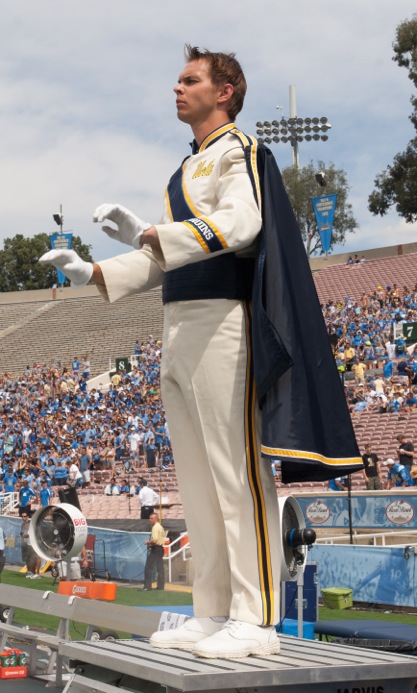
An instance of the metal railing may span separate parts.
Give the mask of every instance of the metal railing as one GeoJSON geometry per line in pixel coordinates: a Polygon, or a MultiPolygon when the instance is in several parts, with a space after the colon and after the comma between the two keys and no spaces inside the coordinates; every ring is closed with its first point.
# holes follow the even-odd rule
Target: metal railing
{"type": "Polygon", "coordinates": [[[10,493],[6,493],[0,494],[0,515],[8,515],[12,513],[19,505],[19,494],[15,492],[10,493]]]}
{"type": "MultiPolygon", "coordinates": [[[[390,531],[379,533],[362,533],[354,532],[353,536],[357,539],[372,539],[372,544],[375,545],[387,546],[385,539],[387,537],[393,538],[393,536],[398,537],[404,536],[409,537],[411,536],[416,537],[416,544],[417,542],[417,530],[410,530],[396,531],[390,530],[390,531]]],[[[331,544],[350,543],[350,535],[348,534],[339,535],[328,537],[317,538],[316,543],[321,544],[331,544]]],[[[389,546],[401,546],[405,543],[398,542],[394,544],[390,542],[389,546]]]]}
{"type": "Polygon", "coordinates": [[[168,582],[172,582],[172,560],[178,556],[182,556],[183,561],[187,561],[190,557],[189,552],[190,546],[187,533],[185,532],[180,534],[180,536],[172,542],[164,546],[164,560],[168,562],[168,582]]]}

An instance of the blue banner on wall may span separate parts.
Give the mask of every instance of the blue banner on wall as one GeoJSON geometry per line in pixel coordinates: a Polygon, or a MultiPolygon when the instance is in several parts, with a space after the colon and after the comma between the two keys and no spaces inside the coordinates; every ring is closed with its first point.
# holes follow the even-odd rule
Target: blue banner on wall
{"type": "MultiPolygon", "coordinates": [[[[99,576],[103,575],[102,571],[106,570],[110,572],[112,578],[124,580],[140,581],[144,580],[144,571],[147,555],[147,545],[143,542],[150,537],[150,533],[140,533],[101,529],[89,526],[89,533],[96,534],[95,553],[95,566],[99,576]]],[[[20,533],[21,519],[2,516],[0,520],[0,525],[3,529],[6,537],[5,557],[7,563],[22,565],[20,533]]]]}
{"type": "MultiPolygon", "coordinates": [[[[71,249],[73,233],[56,233],[50,235],[51,245],[52,249],[71,249]]],[[[63,285],[67,279],[61,270],[57,269],[57,279],[59,285],[63,285]]]]}
{"type": "Polygon", "coordinates": [[[312,201],[320,236],[323,251],[327,253],[330,249],[332,232],[336,205],[337,195],[322,196],[317,198],[312,198],[312,201]]]}
{"type": "MultiPolygon", "coordinates": [[[[341,587],[352,589],[354,601],[401,606],[417,607],[417,556],[412,547],[406,552],[403,547],[347,545],[334,545],[316,544],[308,551],[308,561],[318,562],[318,577],[320,588],[341,587]]],[[[108,570],[112,578],[134,582],[143,580],[148,547],[144,543],[149,537],[150,533],[137,533],[89,527],[89,532],[96,535],[95,554],[95,565],[100,579],[100,570],[108,570]]],[[[0,522],[5,534],[6,540],[5,554],[7,563],[22,565],[20,537],[21,519],[2,516],[0,522]]]]}
{"type": "Polygon", "coordinates": [[[319,580],[320,588],[344,587],[352,589],[353,601],[398,606],[417,607],[417,557],[412,550],[405,552],[403,547],[395,547],[315,544],[308,555],[309,560],[317,561],[319,566],[319,580]]]}
{"type": "MultiPolygon", "coordinates": [[[[417,494],[411,494],[388,492],[380,495],[352,495],[351,499],[352,517],[352,525],[354,529],[417,529],[417,494]]],[[[315,497],[305,497],[297,496],[297,500],[303,512],[307,527],[330,527],[345,528],[349,526],[349,511],[347,494],[331,493],[315,497]]]]}

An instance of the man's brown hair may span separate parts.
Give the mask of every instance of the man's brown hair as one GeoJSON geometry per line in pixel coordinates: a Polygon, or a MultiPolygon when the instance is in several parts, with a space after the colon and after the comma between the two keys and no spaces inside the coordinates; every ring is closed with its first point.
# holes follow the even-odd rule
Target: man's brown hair
{"type": "Polygon", "coordinates": [[[206,49],[201,50],[197,47],[186,43],[185,48],[185,57],[187,62],[198,60],[206,60],[210,66],[210,75],[213,83],[217,86],[221,86],[226,84],[230,84],[234,87],[234,91],[228,106],[228,117],[233,121],[242,108],[247,88],[246,80],[242,69],[239,63],[236,59],[234,53],[212,52],[206,49]]]}

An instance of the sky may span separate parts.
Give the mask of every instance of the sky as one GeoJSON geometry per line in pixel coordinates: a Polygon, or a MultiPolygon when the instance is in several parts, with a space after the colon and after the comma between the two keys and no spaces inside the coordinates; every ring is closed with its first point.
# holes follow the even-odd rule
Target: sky
{"type": "MultiPolygon", "coordinates": [[[[332,253],[358,251],[377,247],[417,241],[417,224],[407,224],[393,211],[383,217],[373,217],[367,209],[367,200],[374,187],[374,178],[405,148],[415,132],[409,120],[413,87],[406,70],[392,61],[396,27],[417,12],[414,0],[300,0],[294,3],[277,0],[254,0],[198,2],[194,0],[73,0],[64,3],[53,0],[0,0],[2,39],[0,51],[0,184],[0,249],[5,238],[57,232],[52,216],[63,206],[64,230],[71,230],[92,247],[93,259],[100,260],[124,252],[123,246],[108,238],[92,220],[93,210],[102,203],[120,203],[151,223],[157,223],[161,217],[164,191],[169,178],[190,150],[191,131],[176,118],[174,87],[184,64],[184,43],[237,54],[248,81],[247,97],[236,124],[245,132],[255,134],[256,122],[289,116],[289,85],[296,86],[298,116],[326,116],[332,125],[327,142],[300,143],[300,167],[319,160],[345,170],[351,188],[349,198],[359,227],[343,246],[337,246],[332,253]]],[[[281,168],[292,165],[291,145],[282,143],[270,145],[281,168]]]]}

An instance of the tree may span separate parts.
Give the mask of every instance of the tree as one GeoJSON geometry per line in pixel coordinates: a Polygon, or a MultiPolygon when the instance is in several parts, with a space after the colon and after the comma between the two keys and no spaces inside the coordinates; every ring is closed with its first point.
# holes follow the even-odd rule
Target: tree
{"type": "Polygon", "coordinates": [[[325,195],[337,194],[337,200],[331,244],[331,248],[336,244],[344,244],[347,233],[354,233],[358,225],[352,211],[352,207],[348,200],[349,188],[346,173],[342,170],[335,168],[334,163],[327,166],[320,161],[315,165],[312,161],[306,166],[301,168],[289,167],[283,170],[282,174],[284,183],[296,216],[306,248],[307,256],[323,253],[313,205],[311,199],[325,195]],[[319,186],[315,177],[318,172],[324,172],[326,184],[325,188],[319,186]]]}
{"type": "MultiPolygon", "coordinates": [[[[57,281],[56,269],[49,265],[42,265],[37,261],[44,253],[51,249],[50,237],[45,233],[41,233],[29,238],[20,234],[4,240],[4,248],[0,252],[0,292],[51,288],[57,281]]],[[[91,246],[83,244],[79,236],[73,236],[71,247],[86,261],[93,261],[90,254],[91,246]]],[[[66,285],[70,285],[67,280],[66,285]]]]}
{"type": "MultiPolygon", "coordinates": [[[[382,173],[378,174],[374,181],[376,188],[368,198],[368,208],[375,215],[385,215],[391,207],[395,207],[396,211],[409,223],[417,222],[417,137],[413,137],[404,152],[397,154],[394,158],[393,164],[388,166],[382,173]]],[[[417,88],[417,14],[412,19],[404,21],[396,29],[396,40],[393,45],[394,55],[393,60],[401,67],[405,67],[409,72],[408,77],[417,88]]],[[[411,102],[413,109],[410,119],[417,131],[417,96],[411,96],[411,102]]]]}

